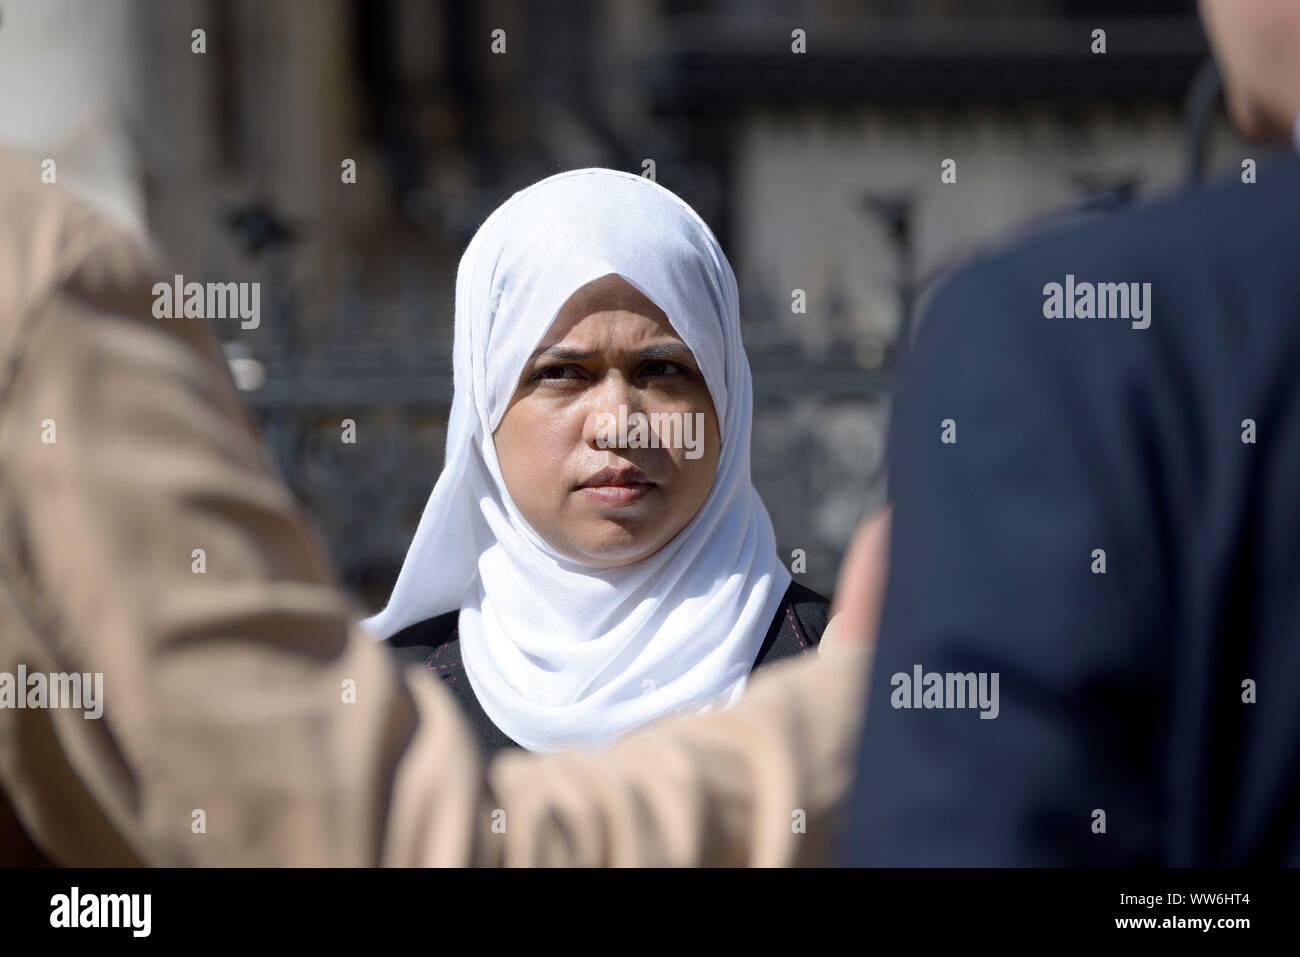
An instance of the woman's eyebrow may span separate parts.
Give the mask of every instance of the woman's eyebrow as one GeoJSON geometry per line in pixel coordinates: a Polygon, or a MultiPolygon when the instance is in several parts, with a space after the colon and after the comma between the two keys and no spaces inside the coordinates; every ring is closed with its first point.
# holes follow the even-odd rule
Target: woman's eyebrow
{"type": "Polygon", "coordinates": [[[683,344],[663,344],[635,350],[629,354],[630,358],[638,360],[658,361],[671,360],[691,365],[694,361],[693,352],[683,344]]]}
{"type": "MultiPolygon", "coordinates": [[[[637,349],[627,354],[630,359],[641,361],[658,361],[671,360],[691,364],[694,360],[693,353],[683,344],[668,343],[637,349]]],[[[530,361],[541,359],[558,359],[574,361],[581,361],[599,357],[604,353],[557,345],[536,349],[530,357],[530,361]]]]}
{"type": "Polygon", "coordinates": [[[536,360],[540,358],[550,358],[572,360],[583,360],[595,357],[598,353],[562,346],[543,347],[536,350],[530,355],[530,361],[536,360]]]}

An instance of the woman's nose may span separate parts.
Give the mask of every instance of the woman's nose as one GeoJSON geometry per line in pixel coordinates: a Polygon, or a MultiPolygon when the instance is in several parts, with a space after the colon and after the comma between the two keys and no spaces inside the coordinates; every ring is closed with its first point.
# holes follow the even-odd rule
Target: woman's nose
{"type": "Polygon", "coordinates": [[[626,423],[633,414],[643,411],[640,393],[622,375],[607,375],[589,394],[590,402],[584,424],[584,441],[592,447],[611,448],[622,448],[626,443],[626,437],[619,423],[626,423]]]}

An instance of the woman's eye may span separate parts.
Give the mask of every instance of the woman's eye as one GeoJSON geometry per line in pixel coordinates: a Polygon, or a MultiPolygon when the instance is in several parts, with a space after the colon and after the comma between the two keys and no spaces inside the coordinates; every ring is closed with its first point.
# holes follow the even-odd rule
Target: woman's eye
{"type": "Polygon", "coordinates": [[[576,377],[576,370],[569,366],[557,365],[551,365],[543,368],[534,373],[532,380],[537,381],[545,379],[554,380],[561,380],[576,377]]]}
{"type": "Polygon", "coordinates": [[[686,371],[683,367],[675,363],[661,360],[648,363],[644,368],[645,374],[653,376],[669,375],[668,376],[684,374],[686,371]]]}

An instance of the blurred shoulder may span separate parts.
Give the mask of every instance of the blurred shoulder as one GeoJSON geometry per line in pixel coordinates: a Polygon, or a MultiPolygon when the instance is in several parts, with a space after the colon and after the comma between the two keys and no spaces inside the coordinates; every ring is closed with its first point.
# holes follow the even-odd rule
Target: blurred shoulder
{"type": "MultiPolygon", "coordinates": [[[[0,145],[0,396],[10,387],[20,362],[28,351],[42,306],[64,291],[92,308],[97,314],[133,317],[143,320],[150,318],[152,280],[165,271],[156,249],[80,199],[43,180],[41,163],[0,145]]],[[[202,343],[208,357],[215,355],[210,332],[203,323],[153,327],[180,330],[176,335],[202,343]]]]}
{"type": "Polygon", "coordinates": [[[972,286],[1001,286],[1011,295],[1021,288],[1036,292],[1034,281],[1044,274],[1083,273],[1107,268],[1140,273],[1150,281],[1190,275],[1190,270],[1208,261],[1256,268],[1273,260],[1292,262],[1300,244],[1300,230],[1294,229],[1294,211],[1300,204],[1300,157],[1288,150],[1261,155],[1250,182],[1244,182],[1241,170],[1230,171],[1200,189],[1173,191],[1112,213],[1063,216],[1031,232],[995,247],[952,270],[934,284],[929,299],[968,295],[972,286]]]}
{"type": "Polygon", "coordinates": [[[921,318],[909,361],[930,390],[966,397],[988,386],[1004,387],[1008,376],[1059,390],[1072,385],[1097,394],[1099,381],[1138,382],[1181,377],[1207,382],[1214,363],[1264,363],[1292,356],[1300,345],[1294,306],[1300,301],[1300,230],[1294,229],[1294,210],[1300,207],[1300,158],[1288,152],[1261,155],[1253,182],[1243,182],[1239,170],[1200,189],[1171,194],[1113,213],[1062,221],[986,253],[947,272],[925,291],[918,311],[921,318]],[[1086,381],[1070,383],[1074,370],[1086,381]],[[1235,347],[1249,338],[1249,350],[1235,347]]]}

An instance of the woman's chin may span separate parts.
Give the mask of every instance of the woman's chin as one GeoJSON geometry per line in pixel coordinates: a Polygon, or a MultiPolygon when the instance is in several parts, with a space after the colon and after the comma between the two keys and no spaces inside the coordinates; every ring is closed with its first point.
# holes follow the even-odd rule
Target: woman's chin
{"type": "Polygon", "coordinates": [[[655,554],[663,545],[659,535],[663,525],[657,522],[648,522],[633,529],[628,527],[626,523],[607,522],[600,523],[603,527],[591,528],[590,533],[576,540],[571,537],[568,551],[580,562],[596,568],[611,568],[627,566],[643,560],[655,554]]]}

